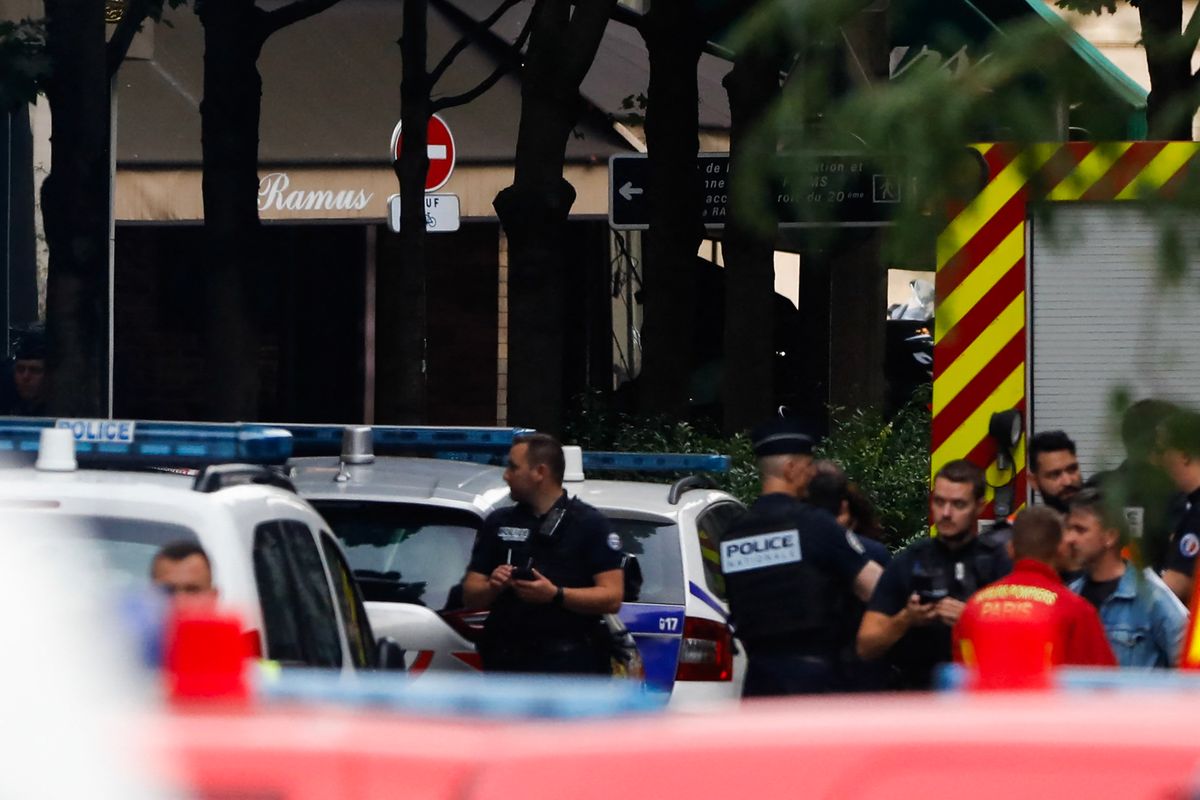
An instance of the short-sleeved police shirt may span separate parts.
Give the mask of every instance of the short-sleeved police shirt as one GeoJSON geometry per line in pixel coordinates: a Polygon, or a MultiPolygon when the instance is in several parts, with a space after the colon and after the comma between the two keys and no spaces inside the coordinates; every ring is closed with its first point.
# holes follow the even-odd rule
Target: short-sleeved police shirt
{"type": "MultiPolygon", "coordinates": [[[[581,500],[568,498],[565,491],[548,514],[559,508],[565,510],[561,520],[550,536],[539,533],[545,518],[537,516],[527,505],[521,504],[496,510],[485,520],[476,539],[468,570],[489,576],[498,565],[509,563],[519,567],[530,565],[557,586],[568,588],[592,587],[594,575],[621,568],[622,557],[620,540],[601,513],[581,500]]],[[[507,589],[494,601],[485,626],[485,637],[495,640],[543,639],[577,639],[588,634],[599,620],[599,616],[579,614],[553,604],[522,602],[511,589],[507,589]]]]}
{"type": "MultiPolygon", "coordinates": [[[[905,607],[911,594],[924,590],[934,590],[964,602],[975,591],[1008,574],[1013,565],[1001,546],[976,537],[960,549],[952,550],[935,537],[920,541],[904,549],[885,567],[868,604],[868,610],[892,617],[905,607]]],[[[951,628],[938,619],[928,625],[910,628],[889,652],[887,658],[899,671],[902,684],[909,688],[925,688],[930,685],[933,666],[951,660],[951,628]]]]}
{"type": "Polygon", "coordinates": [[[1164,569],[1180,572],[1189,576],[1193,575],[1197,556],[1200,552],[1200,489],[1188,495],[1186,510],[1170,539],[1164,561],[1164,569]]]}

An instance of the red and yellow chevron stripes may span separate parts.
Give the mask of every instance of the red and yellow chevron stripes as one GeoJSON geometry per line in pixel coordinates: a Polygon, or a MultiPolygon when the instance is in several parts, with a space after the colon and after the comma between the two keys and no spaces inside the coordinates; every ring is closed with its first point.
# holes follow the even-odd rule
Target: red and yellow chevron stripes
{"type": "MultiPolygon", "coordinates": [[[[991,485],[1013,477],[997,469],[995,448],[988,436],[988,423],[993,412],[1017,407],[1024,415],[1026,398],[1026,222],[1030,200],[1057,202],[1132,200],[1171,195],[1195,160],[1200,144],[1189,142],[1137,142],[1103,143],[1073,142],[1034,145],[1023,150],[997,143],[976,146],[986,166],[986,181],[979,193],[956,215],[938,237],[931,449],[933,472],[952,459],[964,457],[985,468],[991,485]]],[[[1016,498],[1025,497],[1024,437],[1017,450],[1016,498]]]]}

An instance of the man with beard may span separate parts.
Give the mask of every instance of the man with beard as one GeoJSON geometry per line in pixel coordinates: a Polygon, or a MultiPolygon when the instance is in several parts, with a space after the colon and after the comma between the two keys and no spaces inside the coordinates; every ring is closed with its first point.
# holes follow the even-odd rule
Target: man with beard
{"type": "Polygon", "coordinates": [[[862,620],[857,639],[858,656],[866,660],[888,657],[898,675],[898,689],[930,689],[934,665],[951,660],[951,629],[963,612],[966,600],[977,590],[1007,575],[1013,566],[1002,544],[979,538],[977,531],[978,518],[985,505],[985,482],[982,470],[967,460],[955,460],[944,465],[935,476],[930,499],[931,514],[938,535],[914,543],[898,554],[884,570],[862,620]]]}
{"type": "Polygon", "coordinates": [[[1041,496],[1043,503],[1063,515],[1067,515],[1070,498],[1082,488],[1083,482],[1074,441],[1062,430],[1040,432],[1032,437],[1029,444],[1029,475],[1032,488],[1041,496]]]}

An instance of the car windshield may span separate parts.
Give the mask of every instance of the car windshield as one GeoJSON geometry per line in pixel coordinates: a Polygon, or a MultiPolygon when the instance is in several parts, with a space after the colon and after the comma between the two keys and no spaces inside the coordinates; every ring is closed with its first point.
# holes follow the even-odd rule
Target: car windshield
{"type": "Polygon", "coordinates": [[[439,610],[461,608],[461,584],[480,522],[480,518],[470,512],[412,504],[375,502],[315,501],[314,505],[329,523],[344,546],[349,563],[359,581],[365,600],[415,603],[439,610]]]}
{"type": "MultiPolygon", "coordinates": [[[[419,504],[320,500],[312,502],[340,539],[366,600],[415,603],[439,610],[461,609],[461,585],[481,519],[474,513],[419,504]]],[[[626,600],[647,603],[683,604],[684,594],[678,527],[666,519],[633,519],[606,514],[614,532],[620,537],[624,553],[635,557],[642,582],[626,600]]]]}
{"type": "Polygon", "coordinates": [[[154,520],[119,517],[80,515],[71,519],[82,525],[98,548],[108,577],[117,588],[143,587],[149,584],[151,563],[156,553],[165,545],[182,541],[198,542],[198,535],[186,526],[154,520]]]}

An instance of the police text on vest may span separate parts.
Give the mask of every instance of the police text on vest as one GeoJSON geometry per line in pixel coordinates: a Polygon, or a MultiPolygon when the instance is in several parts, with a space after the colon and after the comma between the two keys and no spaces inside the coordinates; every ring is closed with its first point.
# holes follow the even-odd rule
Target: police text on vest
{"type": "Polygon", "coordinates": [[[801,553],[798,529],[772,532],[721,543],[721,557],[722,571],[726,574],[797,562],[801,561],[801,553]]]}

